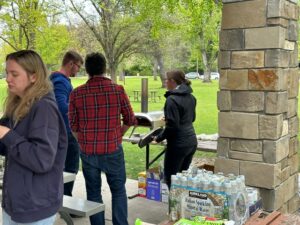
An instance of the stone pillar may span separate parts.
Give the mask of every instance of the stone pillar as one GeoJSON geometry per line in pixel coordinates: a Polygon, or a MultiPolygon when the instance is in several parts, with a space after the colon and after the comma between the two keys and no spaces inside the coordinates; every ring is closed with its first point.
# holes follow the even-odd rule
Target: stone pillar
{"type": "Polygon", "coordinates": [[[222,27],[220,37],[219,69],[221,75],[219,84],[218,101],[219,116],[218,123],[219,127],[218,156],[215,165],[216,172],[221,171],[225,173],[231,173],[245,175],[247,186],[259,187],[263,202],[263,208],[268,211],[279,210],[284,213],[296,211],[299,207],[298,190],[298,141],[297,137],[298,133],[297,99],[299,86],[297,41],[298,37],[298,11],[297,0],[223,0],[223,8],[222,27]]]}

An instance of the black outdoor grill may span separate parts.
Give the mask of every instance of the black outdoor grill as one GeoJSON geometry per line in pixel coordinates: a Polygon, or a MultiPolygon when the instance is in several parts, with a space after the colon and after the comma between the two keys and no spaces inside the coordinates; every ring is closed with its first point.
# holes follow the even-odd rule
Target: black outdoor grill
{"type": "Polygon", "coordinates": [[[164,150],[159,154],[152,160],[150,161],[149,157],[150,149],[150,144],[153,140],[153,136],[157,136],[163,129],[165,125],[164,116],[164,112],[162,111],[151,111],[153,112],[141,113],[135,113],[135,117],[137,121],[136,125],[133,129],[129,137],[129,139],[133,139],[133,142],[137,143],[140,148],[146,147],[146,171],[164,152],[164,150]],[[138,141],[136,139],[132,138],[131,137],[137,127],[148,127],[150,130],[147,134],[140,137],[138,141]]]}

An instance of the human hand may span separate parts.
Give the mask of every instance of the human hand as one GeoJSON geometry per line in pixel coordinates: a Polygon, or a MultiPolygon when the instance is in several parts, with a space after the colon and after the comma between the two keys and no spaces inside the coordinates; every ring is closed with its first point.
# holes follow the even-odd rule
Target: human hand
{"type": "Polygon", "coordinates": [[[153,142],[157,143],[156,138],[157,140],[157,136],[152,136],[152,142],[153,142]]]}
{"type": "Polygon", "coordinates": [[[0,139],[2,139],[10,130],[8,127],[0,125],[0,139]]]}

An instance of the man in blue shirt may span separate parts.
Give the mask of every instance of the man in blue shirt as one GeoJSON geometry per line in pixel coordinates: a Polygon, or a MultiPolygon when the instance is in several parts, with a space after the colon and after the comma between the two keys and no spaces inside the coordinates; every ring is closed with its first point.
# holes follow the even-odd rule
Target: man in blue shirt
{"type": "MultiPolygon", "coordinates": [[[[83,60],[81,56],[77,52],[73,51],[68,51],[64,55],[61,67],[59,71],[53,72],[50,76],[50,80],[52,81],[56,100],[59,109],[64,121],[68,135],[68,147],[64,171],[66,172],[77,173],[79,169],[79,158],[80,150],[79,145],[76,139],[73,135],[70,128],[68,117],[69,96],[73,88],[71,82],[70,77],[74,77],[78,72],[83,64],[83,60]]],[[[72,197],[72,193],[74,182],[70,182],[65,184],[64,185],[64,194],[72,197]]]]}

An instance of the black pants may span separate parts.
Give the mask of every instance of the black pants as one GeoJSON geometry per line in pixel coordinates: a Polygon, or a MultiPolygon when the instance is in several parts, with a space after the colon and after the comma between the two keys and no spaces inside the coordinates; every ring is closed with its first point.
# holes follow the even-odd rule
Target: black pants
{"type": "Polygon", "coordinates": [[[183,170],[187,170],[189,167],[192,161],[192,159],[198,145],[194,145],[196,146],[184,147],[168,146],[166,149],[164,163],[164,176],[166,183],[170,190],[171,182],[171,175],[175,175],[177,172],[181,172],[183,170]]]}
{"type": "MultiPolygon", "coordinates": [[[[65,163],[64,171],[77,174],[79,169],[79,161],[80,147],[75,137],[70,133],[68,133],[68,146],[66,158],[65,163]]],[[[74,182],[69,182],[64,184],[64,195],[72,196],[72,192],[74,184],[74,182]]]]}

